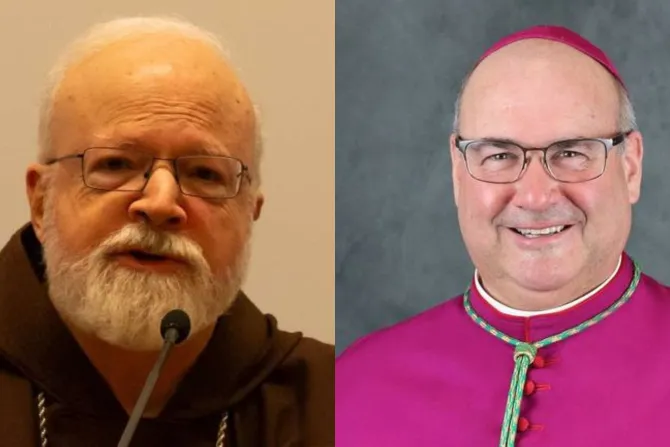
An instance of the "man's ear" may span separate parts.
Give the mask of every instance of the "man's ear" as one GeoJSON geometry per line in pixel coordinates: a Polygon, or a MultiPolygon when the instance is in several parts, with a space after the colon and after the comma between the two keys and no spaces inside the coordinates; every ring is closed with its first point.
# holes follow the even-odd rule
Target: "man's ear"
{"type": "Polygon", "coordinates": [[[639,131],[634,131],[626,137],[624,153],[622,155],[622,166],[628,190],[630,203],[634,204],[639,200],[641,189],[642,176],[643,146],[643,137],[639,131]]]}
{"type": "Polygon", "coordinates": [[[44,214],[44,208],[46,193],[48,184],[47,171],[48,167],[41,164],[34,163],[27,168],[25,179],[26,183],[26,190],[30,209],[31,221],[38,240],[42,241],[44,214]]]}
{"type": "Polygon", "coordinates": [[[256,222],[260,217],[263,205],[264,205],[264,196],[262,192],[258,191],[255,198],[253,206],[254,206],[253,214],[253,218],[256,222]]]}
{"type": "Polygon", "coordinates": [[[452,167],[452,181],[453,187],[454,201],[457,208],[459,204],[460,173],[462,170],[461,163],[465,162],[463,161],[462,155],[456,145],[456,134],[452,133],[449,140],[451,161],[452,167]]]}

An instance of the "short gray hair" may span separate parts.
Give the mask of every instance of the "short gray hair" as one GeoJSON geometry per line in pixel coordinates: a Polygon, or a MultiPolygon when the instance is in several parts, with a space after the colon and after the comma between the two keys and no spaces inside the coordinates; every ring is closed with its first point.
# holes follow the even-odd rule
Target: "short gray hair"
{"type": "MultiPolygon", "coordinates": [[[[211,32],[207,31],[184,19],[172,17],[152,16],[154,17],[135,17],[121,18],[97,24],[88,29],[84,34],[75,40],[66,48],[48,73],[39,108],[38,141],[39,146],[38,161],[44,163],[50,156],[52,152],[52,142],[51,127],[55,97],[64,77],[65,72],[72,66],[83,59],[98,52],[113,43],[130,37],[161,33],[177,34],[195,40],[211,47],[219,54],[224,61],[230,63],[230,57],[221,40],[211,32]]],[[[260,182],[260,164],[263,153],[263,138],[259,106],[253,104],[256,126],[253,159],[253,183],[257,186],[260,182]]]]}

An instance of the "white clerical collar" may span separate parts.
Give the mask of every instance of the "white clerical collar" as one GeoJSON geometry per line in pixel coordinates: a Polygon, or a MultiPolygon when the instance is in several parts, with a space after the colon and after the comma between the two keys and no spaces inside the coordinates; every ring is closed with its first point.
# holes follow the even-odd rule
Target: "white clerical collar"
{"type": "Polygon", "coordinates": [[[525,311],[512,308],[494,299],[482,286],[476,269],[474,276],[476,289],[484,300],[498,311],[506,315],[521,317],[530,317],[555,313],[569,309],[582,303],[605,287],[614,277],[619,270],[622,260],[622,256],[620,256],[617,266],[614,271],[600,286],[578,299],[558,307],[550,309],[538,311],[525,311]]]}

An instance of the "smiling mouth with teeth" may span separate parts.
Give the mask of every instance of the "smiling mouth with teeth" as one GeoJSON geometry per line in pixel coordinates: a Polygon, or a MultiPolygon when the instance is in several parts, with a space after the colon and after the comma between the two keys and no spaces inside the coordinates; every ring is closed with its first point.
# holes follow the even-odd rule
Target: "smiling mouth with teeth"
{"type": "Polygon", "coordinates": [[[527,229],[511,228],[516,232],[528,238],[535,238],[557,234],[571,227],[571,225],[561,225],[559,226],[555,226],[539,229],[527,229]]]}

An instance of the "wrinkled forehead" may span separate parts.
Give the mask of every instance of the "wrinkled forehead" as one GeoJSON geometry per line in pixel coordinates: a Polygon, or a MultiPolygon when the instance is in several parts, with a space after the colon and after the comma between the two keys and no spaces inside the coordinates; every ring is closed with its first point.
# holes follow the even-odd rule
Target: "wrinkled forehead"
{"type": "Polygon", "coordinates": [[[613,76],[596,61],[571,47],[558,43],[544,40],[530,39],[511,44],[490,55],[479,64],[471,74],[464,89],[460,106],[460,132],[469,137],[499,137],[513,139],[522,139],[531,144],[581,136],[592,136],[616,131],[620,100],[617,83],[613,76]]]}
{"type": "Polygon", "coordinates": [[[123,40],[112,44],[68,68],[55,95],[52,128],[55,137],[76,133],[84,137],[93,134],[110,133],[110,129],[125,129],[141,134],[143,125],[147,130],[154,130],[163,123],[178,120],[222,139],[226,147],[237,147],[245,140],[253,140],[255,120],[253,106],[245,88],[230,65],[212,48],[200,42],[170,35],[163,35],[123,40]]]}

